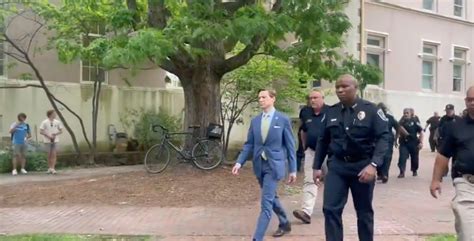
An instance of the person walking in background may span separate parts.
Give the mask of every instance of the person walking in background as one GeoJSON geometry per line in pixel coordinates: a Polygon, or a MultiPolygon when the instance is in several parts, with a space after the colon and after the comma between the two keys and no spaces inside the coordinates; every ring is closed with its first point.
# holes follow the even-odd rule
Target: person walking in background
{"type": "Polygon", "coordinates": [[[389,136],[388,127],[388,120],[382,110],[378,109],[373,103],[357,98],[358,86],[357,80],[352,75],[341,75],[336,82],[336,93],[340,102],[327,109],[323,124],[323,130],[316,147],[313,178],[316,185],[321,185],[322,172],[321,168],[328,153],[331,154],[328,160],[328,172],[325,178],[323,209],[325,220],[325,235],[327,241],[342,241],[344,236],[343,231],[342,213],[348,198],[349,189],[351,191],[357,215],[357,228],[360,241],[374,241],[374,212],[372,204],[376,173],[377,167],[383,165],[383,159],[386,154],[389,136]]]}
{"type": "Polygon", "coordinates": [[[272,235],[275,237],[280,237],[291,231],[291,225],[277,195],[278,182],[284,178],[286,173],[285,159],[288,163],[289,174],[288,183],[292,183],[296,181],[296,156],[295,143],[289,118],[285,115],[275,110],[274,105],[276,98],[276,92],[272,90],[263,90],[259,92],[258,98],[259,104],[262,110],[261,114],[252,119],[248,133],[247,139],[239,156],[232,170],[232,175],[238,175],[241,167],[244,165],[248,157],[253,153],[253,171],[256,176],[261,189],[261,209],[253,239],[256,241],[262,241],[271,219],[272,212],[276,213],[279,220],[279,225],[277,231],[272,235]]]}
{"type": "Polygon", "coordinates": [[[439,126],[440,121],[440,117],[437,111],[433,113],[435,114],[426,121],[426,125],[424,129],[424,133],[428,127],[429,125],[429,133],[430,131],[429,139],[429,143],[431,151],[431,152],[435,152],[437,148],[436,149],[436,145],[435,134],[439,126]]]}
{"type": "MultiPolygon", "coordinates": [[[[463,121],[461,117],[456,115],[455,113],[455,109],[454,105],[450,104],[446,104],[445,110],[446,114],[442,117],[441,117],[438,129],[435,135],[435,137],[438,146],[440,146],[444,143],[445,136],[449,134],[450,126],[455,123],[459,121],[463,121]]],[[[454,164],[456,160],[456,155],[455,155],[451,158],[453,159],[452,164],[454,164]]],[[[449,172],[449,168],[444,175],[445,176],[447,176],[449,172]]]]}
{"type": "Polygon", "coordinates": [[[383,111],[388,120],[388,128],[390,136],[389,135],[388,144],[388,148],[386,153],[384,157],[383,165],[377,167],[378,180],[382,180],[382,183],[387,183],[389,178],[389,171],[393,154],[393,149],[395,141],[395,136],[399,135],[398,134],[399,128],[399,123],[395,120],[394,116],[389,113],[388,114],[388,109],[384,103],[380,103],[376,106],[383,111]]]}
{"type": "Polygon", "coordinates": [[[26,164],[26,159],[27,145],[26,141],[31,138],[31,133],[29,125],[26,122],[27,115],[23,113],[19,113],[17,117],[17,122],[14,122],[10,127],[11,141],[12,139],[13,150],[12,167],[13,165],[12,175],[18,175],[17,168],[17,163],[20,163],[21,168],[20,172],[23,174],[28,174],[25,168],[26,164]]]}
{"type": "Polygon", "coordinates": [[[56,113],[53,109],[46,112],[48,118],[41,123],[40,128],[40,133],[43,137],[43,141],[45,150],[48,154],[48,169],[47,174],[56,174],[55,165],[56,167],[59,140],[58,136],[62,134],[63,127],[61,122],[55,119],[56,117],[56,113]]]}
{"type": "Polygon", "coordinates": [[[406,163],[409,156],[410,157],[411,163],[411,170],[414,176],[418,176],[419,158],[419,152],[423,145],[423,129],[421,125],[413,115],[413,111],[409,108],[405,108],[403,113],[403,117],[399,124],[400,124],[400,128],[404,131],[400,131],[399,146],[399,159],[398,166],[400,171],[398,178],[405,178],[406,163]]]}
{"type": "Polygon", "coordinates": [[[298,131],[298,140],[297,161],[297,171],[300,172],[301,170],[301,163],[305,156],[304,140],[301,138],[303,138],[305,134],[303,130],[304,120],[305,120],[312,116],[313,112],[312,107],[311,109],[309,97],[308,95],[307,104],[302,108],[301,109],[299,114],[300,124],[298,131]]]}
{"type": "Polygon", "coordinates": [[[303,196],[302,205],[301,209],[294,210],[293,215],[298,219],[307,224],[311,223],[311,218],[317,197],[318,193],[318,186],[314,183],[313,176],[313,169],[312,169],[317,142],[322,130],[322,122],[325,117],[325,112],[328,107],[324,102],[324,96],[319,90],[312,90],[309,95],[309,100],[311,108],[311,115],[304,116],[301,120],[303,124],[302,129],[303,130],[302,134],[303,144],[305,152],[304,167],[304,173],[303,196]]]}
{"type": "Polygon", "coordinates": [[[436,158],[435,162],[430,190],[431,195],[436,199],[441,192],[441,184],[443,176],[448,171],[449,165],[449,159],[455,156],[451,171],[455,190],[455,196],[451,204],[455,218],[455,227],[458,241],[470,241],[474,240],[474,86],[471,86],[466,93],[465,102],[467,109],[467,115],[460,120],[453,122],[446,130],[446,135],[442,144],[439,148],[439,153],[436,158]]]}

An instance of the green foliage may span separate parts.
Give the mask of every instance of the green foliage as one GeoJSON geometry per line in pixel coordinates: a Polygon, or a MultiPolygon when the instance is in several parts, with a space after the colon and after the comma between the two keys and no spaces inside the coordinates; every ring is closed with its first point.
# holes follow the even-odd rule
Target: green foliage
{"type": "Polygon", "coordinates": [[[1,236],[0,237],[0,241],[42,241],[70,241],[83,240],[106,241],[144,241],[153,240],[148,236],[126,236],[104,235],[74,235],[52,234],[30,234],[28,235],[1,236]]]}
{"type": "Polygon", "coordinates": [[[278,109],[285,112],[295,111],[287,104],[292,101],[296,102],[300,102],[304,101],[304,97],[307,93],[307,81],[309,77],[290,65],[286,62],[274,57],[273,56],[256,56],[246,65],[229,73],[223,77],[222,100],[223,111],[242,111],[248,106],[241,106],[246,103],[251,102],[255,103],[259,90],[265,88],[274,88],[277,92],[277,100],[276,104],[278,109]],[[240,105],[231,105],[234,98],[236,98],[240,105]]]}
{"type": "Polygon", "coordinates": [[[162,137],[162,131],[158,128],[158,132],[152,132],[152,126],[158,124],[163,126],[171,132],[176,132],[182,129],[182,122],[181,118],[176,117],[169,115],[166,111],[162,110],[158,112],[150,110],[138,109],[140,110],[128,109],[121,115],[120,120],[125,130],[133,130],[133,132],[128,134],[132,134],[133,137],[137,139],[141,146],[145,149],[149,148],[152,145],[157,143],[162,137]]]}
{"type": "MultiPolygon", "coordinates": [[[[27,152],[26,159],[26,169],[29,171],[46,171],[48,168],[47,160],[47,156],[46,153],[38,152],[27,152]]],[[[12,152],[4,152],[0,153],[0,173],[7,173],[12,171],[12,152]]]]}
{"type": "Polygon", "coordinates": [[[453,235],[436,235],[438,236],[433,236],[428,238],[427,241],[453,241],[457,240],[455,236],[453,235]]]}
{"type": "Polygon", "coordinates": [[[342,45],[343,35],[351,26],[343,10],[347,1],[343,0],[315,0],[281,1],[281,7],[271,10],[265,1],[236,1],[220,3],[213,1],[178,1],[174,0],[152,1],[136,0],[136,9],[128,8],[126,0],[79,1],[63,0],[62,4],[54,5],[44,0],[29,5],[33,10],[47,21],[49,29],[55,32],[50,37],[50,47],[56,48],[62,61],[69,62],[78,58],[86,58],[110,68],[124,65],[134,67],[151,60],[161,66],[170,59],[176,65],[183,60],[198,63],[205,58],[212,57],[223,59],[239,44],[260,49],[269,55],[291,61],[302,70],[316,77],[326,77],[336,65],[337,53],[334,49],[342,45]],[[300,43],[285,49],[278,48],[278,44],[287,37],[291,32],[300,43]],[[89,38],[89,34],[98,32],[103,35],[99,37],[89,38]]]}
{"type": "Polygon", "coordinates": [[[359,88],[362,99],[363,97],[363,92],[368,85],[377,85],[383,82],[383,78],[382,71],[376,66],[371,65],[367,64],[363,64],[359,61],[351,57],[345,60],[344,60],[341,68],[338,74],[348,73],[354,76],[359,82],[359,88]]]}

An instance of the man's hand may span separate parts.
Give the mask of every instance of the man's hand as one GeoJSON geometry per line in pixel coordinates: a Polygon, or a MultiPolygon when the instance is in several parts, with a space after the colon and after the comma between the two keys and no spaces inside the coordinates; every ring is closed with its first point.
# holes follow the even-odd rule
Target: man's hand
{"type": "Polygon", "coordinates": [[[430,191],[431,195],[435,198],[437,199],[439,197],[437,196],[441,194],[441,182],[436,180],[434,180],[431,182],[430,191]]]}
{"type": "Polygon", "coordinates": [[[318,187],[322,185],[321,178],[322,180],[322,170],[313,170],[313,180],[314,182],[318,187]]]}
{"type": "Polygon", "coordinates": [[[232,174],[235,175],[239,175],[239,171],[241,167],[241,164],[240,163],[236,163],[232,169],[232,174]]]}
{"type": "Polygon", "coordinates": [[[417,147],[418,147],[419,151],[420,150],[423,148],[423,144],[424,143],[420,142],[417,147]]]}
{"type": "Polygon", "coordinates": [[[368,183],[374,180],[376,175],[376,168],[373,166],[369,164],[358,174],[359,178],[359,181],[363,183],[368,183]]]}
{"type": "Polygon", "coordinates": [[[290,173],[288,179],[288,184],[292,184],[296,182],[297,176],[296,177],[296,172],[292,173],[290,173]]]}

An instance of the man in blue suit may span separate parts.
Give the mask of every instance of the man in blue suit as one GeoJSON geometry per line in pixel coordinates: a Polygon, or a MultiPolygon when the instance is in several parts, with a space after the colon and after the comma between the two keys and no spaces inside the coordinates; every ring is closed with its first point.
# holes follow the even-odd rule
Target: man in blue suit
{"type": "Polygon", "coordinates": [[[286,165],[285,161],[288,160],[289,173],[288,183],[294,183],[296,180],[296,168],[295,141],[291,130],[291,126],[289,118],[283,114],[275,110],[274,105],[276,94],[274,90],[261,90],[258,95],[259,105],[264,112],[252,119],[248,133],[247,139],[232,171],[233,175],[238,175],[240,168],[243,166],[250,154],[253,154],[253,170],[261,188],[261,210],[253,240],[262,241],[271,218],[272,212],[276,213],[279,220],[279,226],[273,237],[280,237],[291,231],[291,226],[286,214],[278,198],[277,193],[278,182],[284,178],[286,173],[286,165]]]}

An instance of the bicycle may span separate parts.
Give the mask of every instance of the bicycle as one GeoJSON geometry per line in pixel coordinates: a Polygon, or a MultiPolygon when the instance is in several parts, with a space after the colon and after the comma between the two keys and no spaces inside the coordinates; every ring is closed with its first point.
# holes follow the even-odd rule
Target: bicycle
{"type": "Polygon", "coordinates": [[[166,128],[161,125],[153,125],[151,131],[158,132],[157,128],[161,129],[163,135],[161,142],[150,147],[145,155],[144,164],[147,171],[154,174],[162,172],[167,168],[170,162],[170,146],[184,161],[190,161],[198,168],[204,170],[211,170],[219,166],[223,159],[223,150],[219,142],[210,138],[211,136],[218,138],[222,133],[222,127],[215,129],[220,125],[212,125],[214,132],[210,132],[211,124],[208,128],[208,137],[204,138],[196,138],[196,130],[199,130],[200,126],[190,126],[189,128],[194,130],[191,132],[169,132],[166,128]],[[171,142],[171,137],[177,135],[191,135],[195,144],[190,152],[184,148],[179,147],[171,142]]]}

